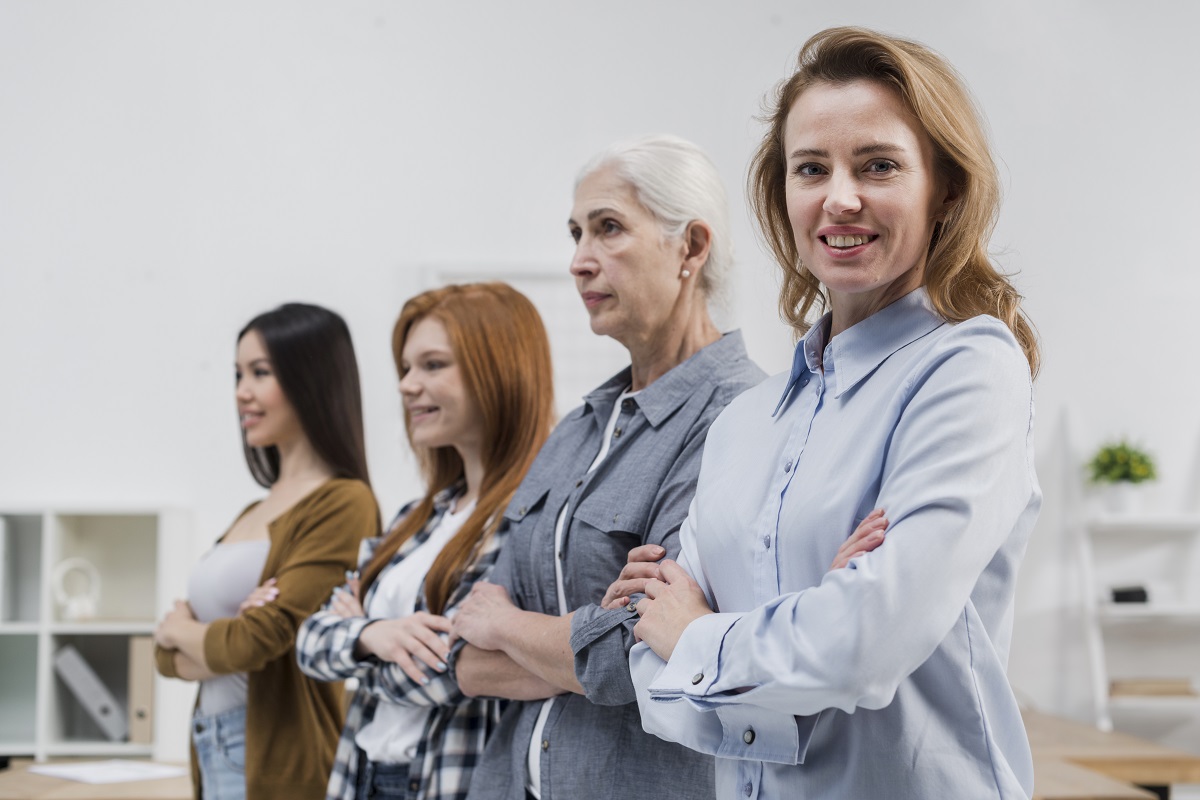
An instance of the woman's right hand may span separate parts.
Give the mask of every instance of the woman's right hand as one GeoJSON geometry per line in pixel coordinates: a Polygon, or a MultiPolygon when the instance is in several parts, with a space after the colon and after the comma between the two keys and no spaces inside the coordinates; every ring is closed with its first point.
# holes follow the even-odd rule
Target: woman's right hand
{"type": "Polygon", "coordinates": [[[428,684],[429,678],[422,669],[421,664],[436,672],[445,672],[450,649],[439,633],[449,633],[452,624],[446,617],[425,612],[416,612],[403,618],[378,620],[367,625],[361,632],[356,649],[359,655],[372,654],[383,660],[397,664],[409,678],[420,684],[428,684]]]}
{"type": "Polygon", "coordinates": [[[627,562],[617,579],[608,588],[600,604],[603,609],[616,609],[628,605],[631,595],[644,593],[646,582],[651,579],[660,579],[659,562],[667,553],[661,545],[649,544],[636,547],[629,551],[627,562]]]}
{"type": "Polygon", "coordinates": [[[252,608],[264,606],[266,603],[274,601],[278,597],[279,591],[276,585],[276,580],[273,576],[259,586],[254,589],[239,606],[239,615],[252,608]]]}
{"type": "Polygon", "coordinates": [[[847,566],[851,559],[876,549],[883,541],[888,522],[884,516],[884,509],[876,509],[859,523],[854,532],[840,547],[829,571],[835,570],[847,566]]]}

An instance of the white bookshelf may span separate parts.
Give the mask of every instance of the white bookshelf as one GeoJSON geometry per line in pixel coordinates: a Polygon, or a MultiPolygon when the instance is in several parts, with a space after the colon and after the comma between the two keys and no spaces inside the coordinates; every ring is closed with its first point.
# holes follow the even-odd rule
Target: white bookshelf
{"type": "MultiPolygon", "coordinates": [[[[155,509],[0,509],[0,676],[0,756],[31,756],[38,760],[69,756],[100,757],[163,756],[163,736],[175,733],[154,724],[152,738],[135,741],[111,741],[56,672],[53,656],[68,645],[75,647],[124,713],[128,715],[131,637],[152,635],[158,615],[180,591],[187,565],[177,563],[188,535],[185,512],[155,509]],[[84,559],[101,578],[93,616],[73,620],[55,596],[52,575],[64,559],[84,559]]],[[[156,676],[153,691],[155,709],[181,707],[172,687],[156,676]]],[[[71,574],[66,582],[73,590],[90,586],[86,574],[71,574]]],[[[177,755],[174,745],[165,756],[177,755]]]]}
{"type": "Polygon", "coordinates": [[[1200,573],[1200,515],[1150,514],[1102,514],[1083,518],[1080,542],[1085,594],[1085,611],[1096,723],[1099,728],[1135,730],[1166,725],[1168,719],[1200,718],[1200,582],[1193,577],[1200,573]],[[1180,690],[1169,694],[1147,689],[1145,695],[1129,688],[1129,682],[1178,681],[1180,690]],[[1113,602],[1114,588],[1143,587],[1148,594],[1146,602],[1113,602]],[[1115,694],[1110,690],[1114,682],[1126,682],[1125,692],[1115,694]]]}

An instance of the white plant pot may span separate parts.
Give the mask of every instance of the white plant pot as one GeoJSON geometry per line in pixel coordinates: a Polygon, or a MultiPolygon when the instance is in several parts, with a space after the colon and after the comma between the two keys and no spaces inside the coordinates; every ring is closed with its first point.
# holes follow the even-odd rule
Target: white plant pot
{"type": "Polygon", "coordinates": [[[1103,486],[1102,495],[1105,508],[1109,513],[1116,515],[1128,515],[1135,514],[1141,511],[1143,506],[1144,489],[1142,485],[1124,481],[1120,481],[1103,486]]]}

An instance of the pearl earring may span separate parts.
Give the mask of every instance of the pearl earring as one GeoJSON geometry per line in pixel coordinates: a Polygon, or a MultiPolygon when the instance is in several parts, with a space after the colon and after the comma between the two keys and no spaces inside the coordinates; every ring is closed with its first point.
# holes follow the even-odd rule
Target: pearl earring
{"type": "Polygon", "coordinates": [[[685,269],[681,271],[681,276],[684,280],[685,279],[689,278],[691,274],[689,270],[685,269]]]}

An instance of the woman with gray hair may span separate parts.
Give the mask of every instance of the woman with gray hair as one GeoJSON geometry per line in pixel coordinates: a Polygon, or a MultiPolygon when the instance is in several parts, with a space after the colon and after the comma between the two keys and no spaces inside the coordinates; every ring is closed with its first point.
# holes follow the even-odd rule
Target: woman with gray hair
{"type": "Polygon", "coordinates": [[[453,635],[467,641],[452,660],[464,693],[512,699],[476,770],[469,798],[616,797],[632,787],[669,789],[676,796],[697,797],[713,795],[713,760],[643,732],[627,663],[635,617],[626,608],[602,608],[605,592],[636,547],[659,558],[677,553],[677,536],[694,492],[708,426],[734,397],[764,377],[746,354],[739,332],[721,333],[710,316],[709,305],[722,296],[732,262],[726,196],[711,160],[695,146],[676,137],[658,136],[617,145],[599,154],[580,173],[568,226],[577,248],[570,268],[596,334],[610,336],[627,348],[632,364],[585,397],[583,405],[566,416],[545,444],[503,516],[509,538],[488,583],[478,582],[455,618],[453,635]]]}

